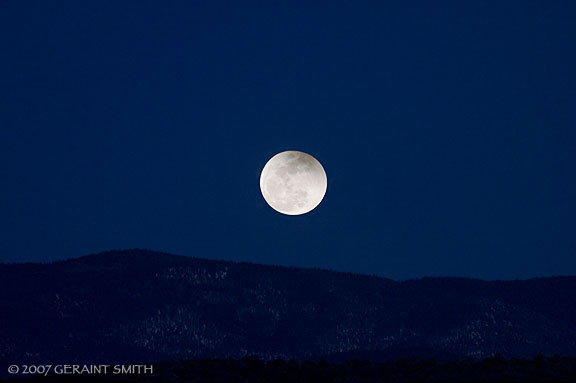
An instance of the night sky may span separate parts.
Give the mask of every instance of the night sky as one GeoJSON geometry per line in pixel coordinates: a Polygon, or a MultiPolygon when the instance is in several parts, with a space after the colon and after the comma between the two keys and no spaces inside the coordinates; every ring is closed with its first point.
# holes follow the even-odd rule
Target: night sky
{"type": "Polygon", "coordinates": [[[433,276],[462,276],[489,279],[508,279],[576,273],[576,1],[323,2],[119,1],[46,1],[3,1],[0,6],[0,262],[33,262],[63,259],[111,249],[144,248],[198,257],[368,273],[399,279],[433,276]],[[260,171],[271,156],[285,150],[301,150],[318,158],[328,174],[328,191],[322,203],[309,214],[294,217],[277,213],[266,204],[259,190],[260,171]]]}

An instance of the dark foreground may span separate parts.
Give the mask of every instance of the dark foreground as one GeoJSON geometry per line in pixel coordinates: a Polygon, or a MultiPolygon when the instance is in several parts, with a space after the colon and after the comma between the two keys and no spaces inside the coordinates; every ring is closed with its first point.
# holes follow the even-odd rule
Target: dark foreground
{"type": "Polygon", "coordinates": [[[245,358],[240,360],[228,359],[192,360],[169,361],[155,364],[153,373],[120,376],[116,375],[49,376],[26,379],[19,377],[9,381],[52,382],[66,381],[107,382],[175,382],[229,383],[289,383],[338,382],[342,383],[397,382],[440,382],[444,383],[459,382],[475,383],[486,382],[576,382],[576,358],[555,356],[550,358],[540,357],[531,360],[521,359],[505,359],[497,357],[480,360],[445,361],[426,360],[411,358],[389,363],[373,363],[369,361],[352,360],[341,363],[334,363],[305,361],[301,362],[277,360],[267,362],[253,358],[245,358]]]}
{"type": "Polygon", "coordinates": [[[520,281],[485,281],[463,278],[426,278],[401,282],[379,277],[329,271],[229,262],[179,256],[143,250],[109,252],[48,264],[0,264],[0,378],[4,364],[73,363],[80,361],[155,361],[206,357],[238,359],[250,354],[263,358],[291,358],[303,360],[314,356],[347,360],[351,358],[390,361],[410,356],[448,360],[463,359],[470,355],[482,358],[500,353],[510,358],[531,358],[536,355],[576,355],[576,276],[543,278],[520,281]],[[377,359],[356,354],[364,349],[379,354],[377,359]]]}

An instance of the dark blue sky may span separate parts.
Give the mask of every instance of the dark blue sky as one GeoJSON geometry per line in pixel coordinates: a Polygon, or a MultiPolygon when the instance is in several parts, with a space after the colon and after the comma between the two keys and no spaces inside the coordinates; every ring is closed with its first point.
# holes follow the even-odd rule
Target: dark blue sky
{"type": "Polygon", "coordinates": [[[397,279],[440,275],[471,276],[490,280],[576,273],[576,1],[332,2],[223,2],[13,1],[0,4],[0,262],[57,260],[109,249],[141,247],[200,257],[322,268],[376,274],[397,279]],[[271,155],[287,149],[307,151],[323,163],[329,178],[328,193],[319,207],[310,214],[295,217],[278,214],[265,203],[259,191],[259,172],[271,155]]]}

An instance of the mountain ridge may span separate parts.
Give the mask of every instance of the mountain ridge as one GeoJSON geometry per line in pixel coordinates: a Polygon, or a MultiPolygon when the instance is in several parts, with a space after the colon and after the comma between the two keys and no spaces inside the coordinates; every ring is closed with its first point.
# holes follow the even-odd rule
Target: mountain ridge
{"type": "Polygon", "coordinates": [[[301,359],[365,354],[369,351],[386,359],[407,355],[481,358],[499,354],[509,357],[532,357],[538,353],[576,355],[576,277],[565,276],[506,281],[491,281],[454,277],[431,277],[401,281],[376,276],[317,269],[296,268],[190,257],[137,249],[111,251],[43,264],[0,264],[0,359],[40,363],[70,361],[133,361],[185,358],[257,356],[264,359],[285,358],[301,359]]]}
{"type": "Polygon", "coordinates": [[[576,278],[576,275],[570,275],[562,274],[546,276],[541,276],[525,278],[501,279],[485,279],[476,277],[472,277],[449,275],[427,276],[403,279],[394,279],[380,275],[367,273],[345,271],[319,267],[288,266],[277,264],[264,264],[247,261],[230,260],[222,258],[217,259],[175,254],[151,249],[141,248],[128,248],[126,249],[116,249],[87,254],[77,257],[73,257],[43,262],[0,262],[0,266],[47,265],[90,260],[91,261],[96,261],[108,256],[115,256],[119,257],[126,256],[139,256],[143,253],[148,253],[168,257],[190,259],[199,261],[227,263],[265,267],[284,268],[294,270],[310,270],[355,275],[360,276],[373,277],[396,282],[403,282],[434,279],[475,280],[485,282],[511,282],[540,280],[569,278],[576,278]]]}

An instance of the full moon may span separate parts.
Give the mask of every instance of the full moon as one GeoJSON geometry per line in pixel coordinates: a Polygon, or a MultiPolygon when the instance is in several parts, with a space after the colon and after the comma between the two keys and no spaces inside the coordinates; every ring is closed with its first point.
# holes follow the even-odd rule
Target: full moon
{"type": "Polygon", "coordinates": [[[287,215],[301,215],[309,212],[319,205],[327,191],[327,176],[320,162],[310,155],[299,151],[284,151],[273,156],[266,164],[261,172],[260,183],[260,189],[265,200],[274,210],[287,215]]]}

